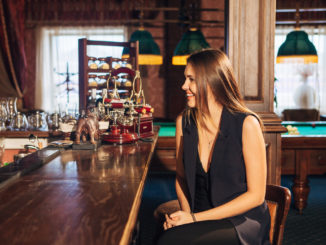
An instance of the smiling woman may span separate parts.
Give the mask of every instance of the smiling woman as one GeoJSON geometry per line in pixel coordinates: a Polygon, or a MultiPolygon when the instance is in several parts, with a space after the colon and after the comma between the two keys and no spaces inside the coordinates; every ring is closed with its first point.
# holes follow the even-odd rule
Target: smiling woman
{"type": "Polygon", "coordinates": [[[193,54],[188,58],[185,73],[185,81],[182,86],[187,98],[187,109],[177,117],[176,124],[176,190],[181,210],[165,216],[164,227],[165,231],[158,240],[158,245],[191,244],[269,244],[269,237],[270,217],[267,205],[264,199],[266,188],[266,159],[265,144],[262,133],[261,122],[258,116],[247,108],[242,99],[229,61],[226,55],[220,50],[207,49],[193,54]]]}
{"type": "Polygon", "coordinates": [[[196,87],[195,78],[195,74],[193,69],[191,65],[188,65],[185,70],[185,76],[186,80],[182,87],[182,88],[186,93],[187,100],[187,104],[190,108],[194,108],[196,104],[196,102],[195,97],[197,88],[196,87]]]}

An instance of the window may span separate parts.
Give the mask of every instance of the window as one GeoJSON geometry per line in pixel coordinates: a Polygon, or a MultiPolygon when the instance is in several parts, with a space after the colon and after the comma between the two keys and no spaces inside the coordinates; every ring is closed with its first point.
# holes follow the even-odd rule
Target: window
{"type": "Polygon", "coordinates": [[[277,80],[275,83],[277,102],[277,107],[274,102],[274,111],[281,116],[283,110],[287,108],[299,108],[298,104],[296,101],[297,94],[304,88],[302,85],[304,79],[303,75],[308,73],[307,81],[305,89],[310,91],[315,94],[315,104],[313,108],[315,108],[319,110],[321,114],[326,114],[326,71],[324,68],[326,65],[326,27],[322,26],[318,27],[302,26],[301,29],[308,33],[309,39],[315,46],[318,56],[318,64],[303,65],[297,64],[276,64],[276,58],[278,50],[281,45],[285,40],[288,33],[295,29],[292,27],[277,27],[275,31],[275,77],[277,80]]]}
{"type": "MultiPolygon", "coordinates": [[[[65,112],[69,111],[71,113],[78,112],[78,80],[78,39],[85,38],[92,40],[113,41],[125,41],[126,32],[124,27],[43,27],[38,30],[37,39],[37,51],[36,90],[36,95],[35,102],[36,108],[45,110],[47,112],[65,112]],[[68,68],[71,74],[67,77],[68,68]]],[[[113,56],[114,57],[121,57],[122,51],[121,47],[111,48],[113,47],[90,46],[87,51],[88,56],[101,57],[113,56]]]]}

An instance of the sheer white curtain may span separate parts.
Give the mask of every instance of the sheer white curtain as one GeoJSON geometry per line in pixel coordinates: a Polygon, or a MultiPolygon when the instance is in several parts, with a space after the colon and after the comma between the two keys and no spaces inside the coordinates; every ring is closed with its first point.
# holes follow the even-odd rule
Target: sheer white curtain
{"type": "MultiPolygon", "coordinates": [[[[78,110],[78,75],[70,76],[71,83],[69,88],[73,89],[69,94],[69,105],[67,102],[68,97],[66,91],[66,87],[63,83],[66,79],[65,74],[59,75],[58,73],[65,73],[67,70],[67,64],[69,64],[69,73],[78,73],[78,38],[86,38],[92,40],[115,41],[126,41],[126,31],[124,27],[112,27],[108,26],[106,27],[41,27],[37,30],[36,41],[37,45],[36,78],[36,87],[35,108],[44,110],[47,112],[53,112],[63,108],[68,106],[70,107],[69,110],[78,110]]],[[[121,57],[122,52],[122,48],[118,47],[113,48],[104,46],[89,46],[87,50],[87,56],[104,57],[110,56],[117,57],[121,57]]]]}
{"type": "Polygon", "coordinates": [[[301,29],[307,33],[311,42],[315,45],[318,55],[318,64],[314,64],[304,65],[299,63],[283,64],[276,64],[276,58],[278,49],[285,40],[288,33],[295,29],[291,26],[292,27],[286,26],[282,27],[277,27],[275,31],[275,77],[277,80],[275,84],[277,99],[277,108],[274,103],[274,111],[281,116],[282,110],[289,108],[315,108],[320,110],[321,114],[326,114],[326,73],[325,69],[326,65],[326,27],[324,26],[315,27],[307,26],[302,26],[301,29]],[[304,91],[309,95],[308,100],[303,106],[297,99],[299,94],[303,92],[304,91]]]}

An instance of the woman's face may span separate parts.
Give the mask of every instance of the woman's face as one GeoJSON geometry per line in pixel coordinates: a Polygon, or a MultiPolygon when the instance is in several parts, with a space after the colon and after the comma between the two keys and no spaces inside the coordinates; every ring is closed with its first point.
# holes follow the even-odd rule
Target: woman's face
{"type": "Polygon", "coordinates": [[[194,108],[196,105],[196,100],[195,95],[196,97],[197,88],[195,80],[195,74],[193,69],[191,65],[189,64],[188,64],[185,69],[185,73],[184,71],[185,77],[185,81],[183,85],[182,84],[182,88],[186,93],[187,104],[190,108],[194,108]]]}

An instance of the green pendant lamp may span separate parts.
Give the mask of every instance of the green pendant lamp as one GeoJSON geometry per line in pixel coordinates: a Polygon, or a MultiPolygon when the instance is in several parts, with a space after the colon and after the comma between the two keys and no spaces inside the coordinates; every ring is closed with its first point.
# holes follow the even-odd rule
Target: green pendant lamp
{"type": "MultiPolygon", "coordinates": [[[[163,59],[161,55],[160,56],[160,51],[159,47],[155,42],[150,32],[146,31],[143,27],[140,27],[139,29],[132,33],[130,40],[132,42],[139,41],[139,52],[138,61],[139,65],[160,65],[163,63],[163,59]]],[[[122,58],[129,58],[129,48],[123,48],[122,58]]]]}
{"type": "Polygon", "coordinates": [[[210,46],[206,41],[201,31],[196,28],[190,28],[187,32],[183,34],[182,38],[174,51],[174,54],[172,60],[172,64],[175,65],[187,65],[187,59],[189,55],[197,51],[207,48],[211,47],[210,46]]]}
{"type": "Polygon", "coordinates": [[[316,49],[312,42],[309,39],[307,33],[300,29],[299,24],[300,18],[300,14],[299,7],[300,1],[296,0],[296,12],[295,16],[296,22],[296,27],[294,31],[290,32],[287,36],[285,41],[280,47],[278,51],[276,62],[279,63],[287,63],[292,60],[299,60],[305,64],[312,63],[318,63],[318,58],[316,49]]]}
{"type": "Polygon", "coordinates": [[[294,58],[298,59],[302,59],[305,64],[310,63],[318,63],[318,58],[316,49],[312,42],[308,39],[308,37],[307,33],[301,30],[294,30],[288,34],[285,41],[280,47],[278,51],[276,62],[279,63],[286,63],[288,59],[294,58]]]}

